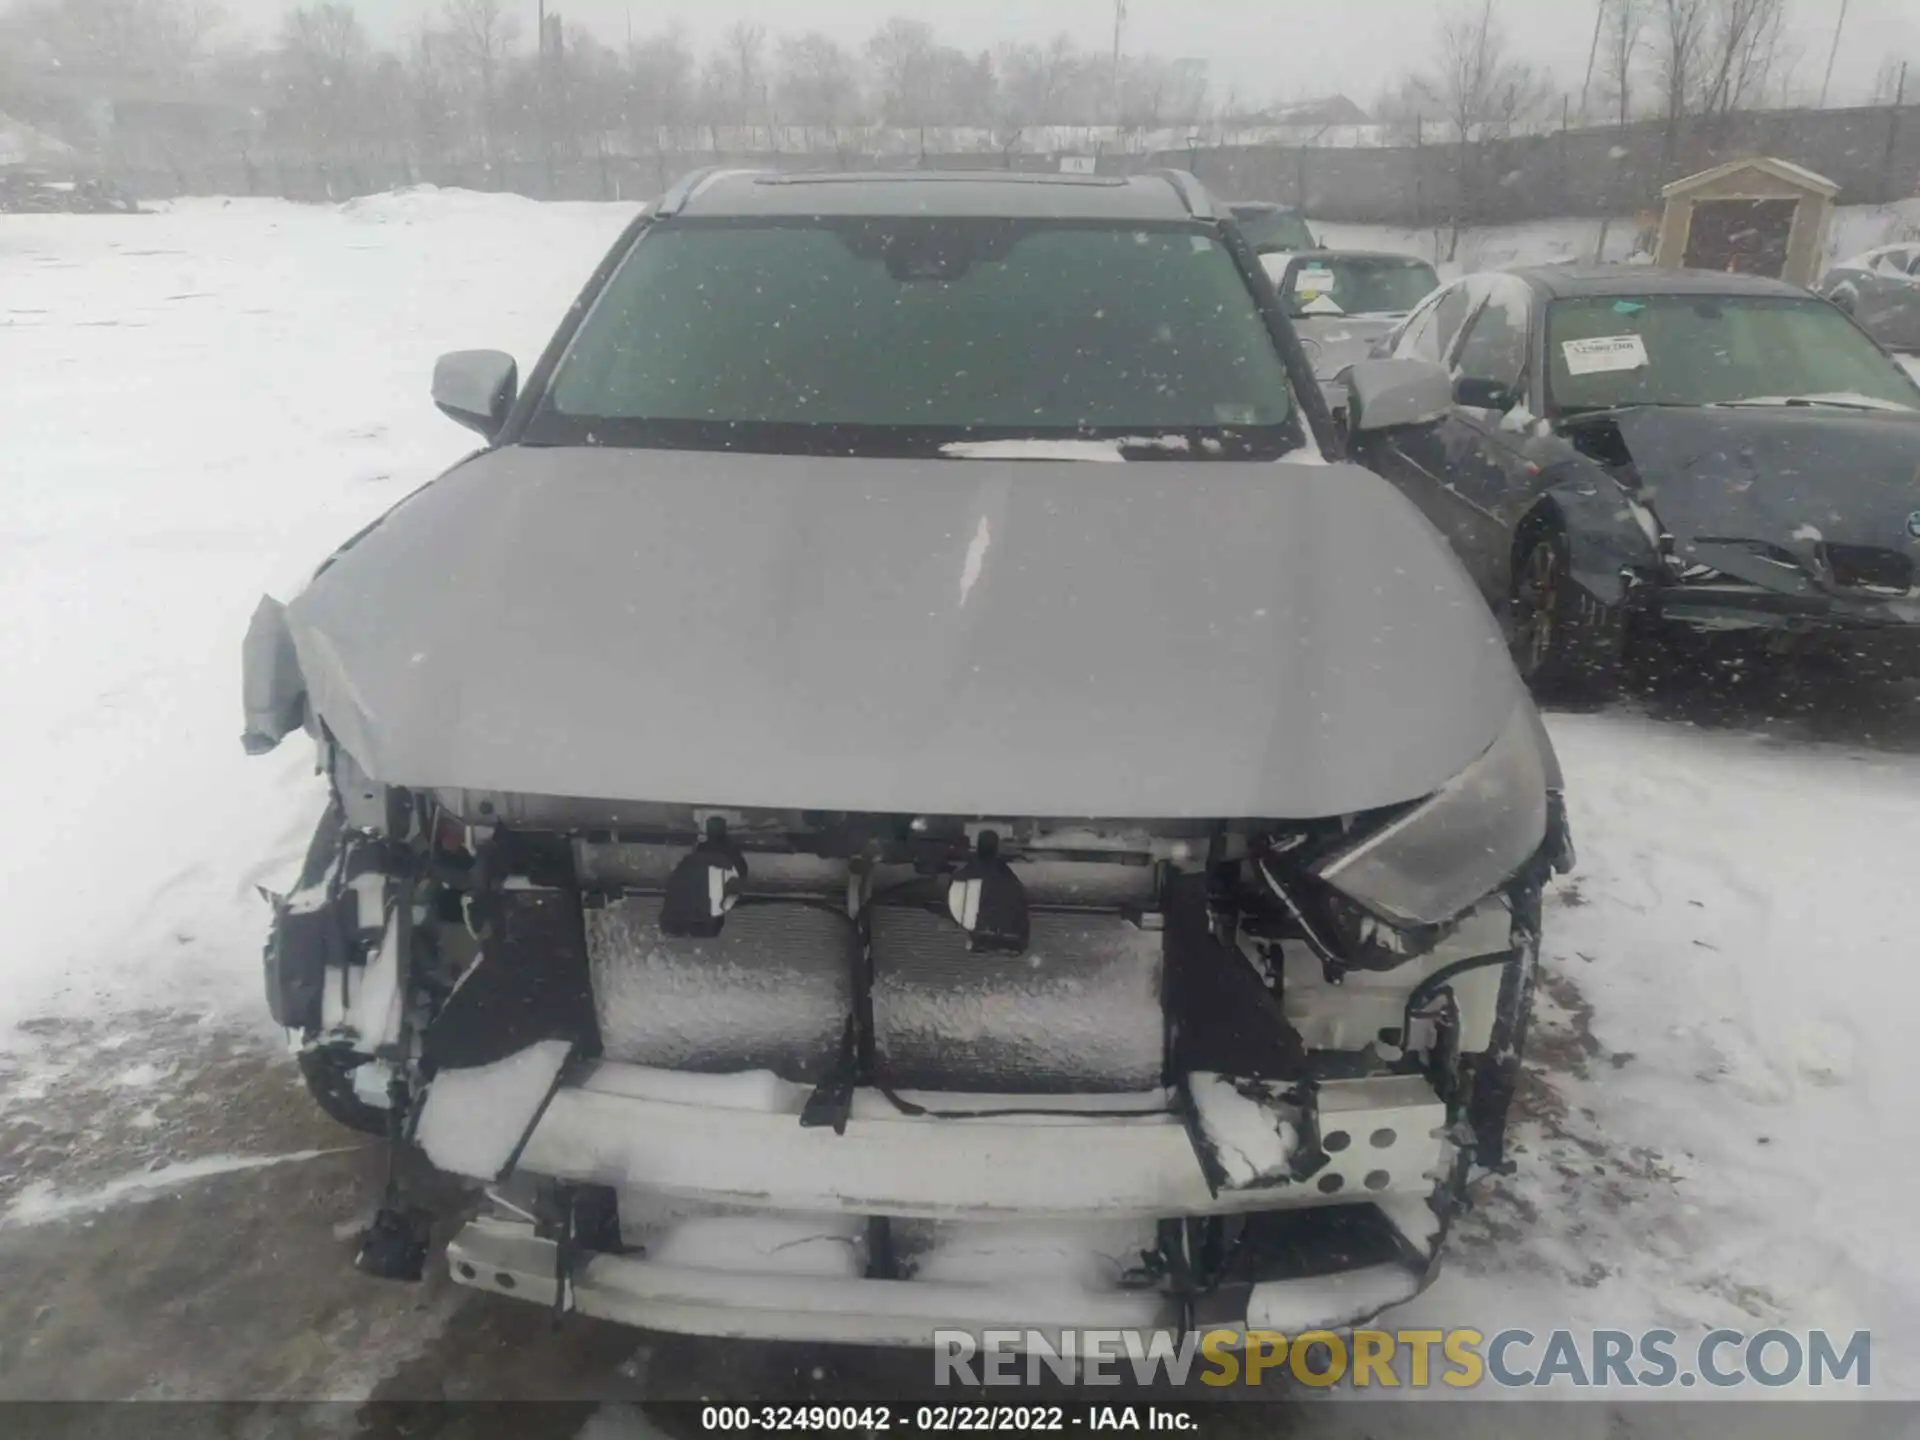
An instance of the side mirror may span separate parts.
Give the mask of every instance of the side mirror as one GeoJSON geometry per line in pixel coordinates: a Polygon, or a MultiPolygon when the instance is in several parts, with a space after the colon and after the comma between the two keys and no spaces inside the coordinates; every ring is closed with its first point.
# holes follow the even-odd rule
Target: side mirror
{"type": "Polygon", "coordinates": [[[476,431],[491,442],[500,432],[517,393],[517,367],[514,358],[500,351],[473,350],[444,353],[435,363],[431,392],[435,405],[453,421],[476,431]]]}
{"type": "Polygon", "coordinates": [[[1358,434],[1435,422],[1449,413],[1453,403],[1452,387],[1446,371],[1431,361],[1415,358],[1386,358],[1358,361],[1345,372],[1350,432],[1358,434]]]}
{"type": "Polygon", "coordinates": [[[1463,407],[1480,409],[1504,413],[1512,408],[1517,398],[1512,387],[1499,381],[1462,376],[1453,381],[1452,396],[1454,403],[1463,407]]]}

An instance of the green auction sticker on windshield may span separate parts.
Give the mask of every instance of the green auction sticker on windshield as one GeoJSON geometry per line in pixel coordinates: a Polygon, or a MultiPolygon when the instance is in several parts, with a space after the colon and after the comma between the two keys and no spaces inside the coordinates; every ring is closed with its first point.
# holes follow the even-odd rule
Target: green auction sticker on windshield
{"type": "Polygon", "coordinates": [[[1637,334],[1627,334],[1564,341],[1562,347],[1569,374],[1576,376],[1600,373],[1627,371],[1647,367],[1649,359],[1643,338],[1637,334]]]}

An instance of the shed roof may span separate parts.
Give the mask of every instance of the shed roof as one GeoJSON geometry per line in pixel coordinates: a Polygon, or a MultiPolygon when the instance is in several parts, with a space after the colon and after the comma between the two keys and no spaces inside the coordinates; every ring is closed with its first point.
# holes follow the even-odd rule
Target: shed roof
{"type": "Polygon", "coordinates": [[[1669,198],[1688,193],[1745,170],[1756,170],[1771,176],[1792,188],[1830,198],[1837,195],[1840,188],[1837,183],[1802,166],[1773,157],[1754,156],[1728,162],[1705,171],[1675,181],[1662,188],[1662,198],[1669,198]]]}

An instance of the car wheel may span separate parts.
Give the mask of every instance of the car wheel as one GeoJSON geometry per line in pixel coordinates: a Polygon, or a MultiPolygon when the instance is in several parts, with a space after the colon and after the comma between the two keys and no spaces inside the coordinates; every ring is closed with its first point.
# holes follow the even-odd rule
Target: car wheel
{"type": "Polygon", "coordinates": [[[311,1048],[298,1054],[298,1063],[307,1089],[320,1108],[337,1123],[363,1133],[384,1136],[388,1128],[388,1111],[365,1104],[354,1090],[353,1072],[367,1058],[336,1046],[311,1048]]]}
{"type": "Polygon", "coordinates": [[[1524,529],[1516,549],[1508,603],[1507,630],[1513,661],[1523,680],[1540,696],[1605,698],[1617,688],[1625,632],[1620,612],[1597,601],[1572,579],[1566,538],[1556,525],[1543,521],[1524,529]]]}

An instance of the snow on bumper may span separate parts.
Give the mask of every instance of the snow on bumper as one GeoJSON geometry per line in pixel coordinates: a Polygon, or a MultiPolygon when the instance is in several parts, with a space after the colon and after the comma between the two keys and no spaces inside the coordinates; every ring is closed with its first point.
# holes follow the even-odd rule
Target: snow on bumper
{"type": "MultiPolygon", "coordinates": [[[[1044,1284],[987,1284],[952,1281],[866,1279],[676,1266],[629,1255],[596,1254],[577,1261],[568,1277],[570,1310],[596,1318],[650,1329],[723,1338],[932,1347],[939,1331],[1038,1333],[1058,1351],[1068,1330],[1172,1331],[1180,1326],[1180,1302],[1162,1290],[1096,1289],[1044,1284]]],[[[1415,1296],[1426,1277],[1421,1267],[1390,1262],[1332,1275],[1256,1284],[1248,1297],[1244,1322],[1207,1321],[1207,1328],[1344,1328],[1415,1296]]],[[[557,1289],[556,1247],[526,1222],[479,1218],[465,1226],[447,1246],[448,1264],[458,1283],[552,1307],[557,1289]]]]}
{"type": "MultiPolygon", "coordinates": [[[[560,1180],[785,1213],[878,1215],[934,1219],[1178,1217],[1432,1193],[1449,1153],[1444,1106],[1417,1075],[1327,1082],[1318,1089],[1318,1130],[1329,1161],[1306,1182],[1213,1192],[1184,1123],[1161,1095],[1047,1097],[913,1094],[913,1102],[937,1110],[992,1110],[1011,1106],[1056,1108],[1061,1112],[961,1120],[904,1114],[877,1091],[860,1090],[844,1135],[797,1123],[805,1091],[767,1076],[704,1076],[603,1062],[554,1092],[519,1149],[518,1172],[560,1180]]],[[[429,1157],[448,1170],[451,1156],[428,1146],[429,1157]]]]}
{"type": "MultiPolygon", "coordinates": [[[[797,1123],[804,1090],[765,1075],[706,1076],[602,1062],[553,1093],[519,1149],[516,1173],[614,1189],[627,1227],[629,1197],[673,1217],[625,1254],[578,1253],[569,1264],[570,1309],[623,1324],[723,1337],[928,1346],[937,1330],[1177,1329],[1183,1302],[1164,1281],[1127,1274],[1154,1241],[1157,1221],[1181,1217],[1375,1207],[1399,1239],[1389,1258],[1326,1256],[1334,1273],[1259,1281],[1208,1313],[1207,1324],[1264,1326],[1275,1316],[1347,1325],[1414,1295],[1426,1278],[1439,1226],[1427,1204],[1451,1159],[1443,1105],[1419,1076],[1380,1077],[1321,1085],[1312,1121],[1328,1159],[1308,1180],[1213,1191],[1184,1122],[1162,1094],[1052,1097],[914,1094],[914,1102],[936,1109],[1055,1108],[1055,1113],[959,1119],[904,1114],[878,1092],[858,1091],[845,1134],[797,1123]],[[867,1216],[928,1239],[904,1278],[873,1278],[859,1254],[867,1216]]],[[[555,1245],[525,1221],[482,1219],[465,1226],[448,1248],[449,1267],[458,1282],[551,1306],[560,1262],[555,1245]]]]}

